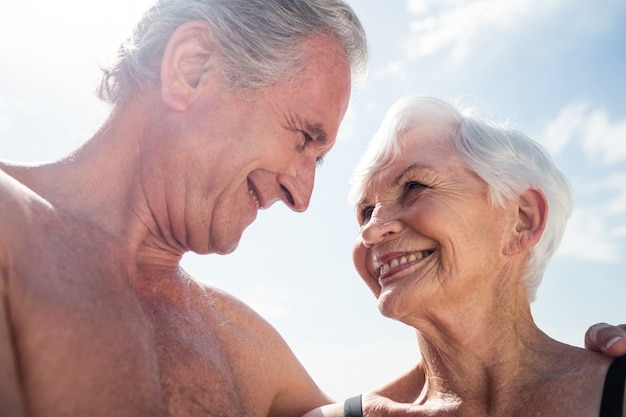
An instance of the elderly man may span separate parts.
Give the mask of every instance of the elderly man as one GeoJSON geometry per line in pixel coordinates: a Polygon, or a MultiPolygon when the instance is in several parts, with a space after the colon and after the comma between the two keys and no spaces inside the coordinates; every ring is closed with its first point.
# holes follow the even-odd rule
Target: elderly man
{"type": "Polygon", "coordinates": [[[342,0],[160,0],[146,12],[131,38],[121,47],[117,62],[107,70],[99,93],[114,105],[109,118],[89,141],[62,160],[40,165],[0,164],[0,408],[3,416],[296,416],[331,401],[314,383],[275,330],[258,315],[229,295],[191,279],[178,265],[184,252],[225,254],[234,251],[243,232],[261,210],[280,200],[297,212],[307,209],[312,190],[316,163],[331,149],[349,100],[352,84],[364,75],[367,62],[366,39],[357,16],[342,0]]]}
{"type": "Polygon", "coordinates": [[[305,211],[310,201],[316,165],[333,146],[339,125],[348,105],[352,80],[363,75],[367,65],[367,46],[362,26],[350,7],[340,0],[281,0],[177,1],[163,0],[147,11],[131,38],[121,47],[118,62],[106,71],[100,94],[115,104],[109,118],[91,139],[62,161],[36,166],[0,164],[0,408],[2,416],[182,416],[205,415],[252,416],[296,416],[329,401],[308,375],[273,328],[242,303],[227,294],[194,281],[178,265],[186,251],[226,254],[234,250],[245,228],[254,221],[258,211],[280,200],[296,211],[305,211]]]}

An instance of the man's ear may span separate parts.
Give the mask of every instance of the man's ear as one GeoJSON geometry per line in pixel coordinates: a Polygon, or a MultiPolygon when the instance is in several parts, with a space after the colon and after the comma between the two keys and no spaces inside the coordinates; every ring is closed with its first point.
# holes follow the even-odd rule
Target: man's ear
{"type": "Polygon", "coordinates": [[[209,70],[214,49],[214,44],[211,38],[208,23],[201,21],[189,21],[177,28],[170,38],[165,48],[161,64],[161,97],[165,104],[174,109],[180,111],[185,111],[197,94],[198,87],[203,77],[209,70]]]}
{"type": "Polygon", "coordinates": [[[506,246],[505,251],[509,254],[516,254],[528,250],[536,244],[540,239],[545,228],[548,212],[548,206],[545,197],[541,191],[534,189],[529,189],[517,196],[513,208],[517,210],[514,219],[513,228],[510,235],[510,240],[506,246]]]}

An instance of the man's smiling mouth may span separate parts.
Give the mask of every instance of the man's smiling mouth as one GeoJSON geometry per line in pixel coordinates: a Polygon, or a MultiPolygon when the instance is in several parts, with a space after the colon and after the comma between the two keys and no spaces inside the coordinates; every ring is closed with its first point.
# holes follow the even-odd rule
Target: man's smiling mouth
{"type": "Polygon", "coordinates": [[[248,190],[256,206],[257,210],[261,210],[261,206],[259,198],[256,192],[250,183],[248,183],[248,190]]]}

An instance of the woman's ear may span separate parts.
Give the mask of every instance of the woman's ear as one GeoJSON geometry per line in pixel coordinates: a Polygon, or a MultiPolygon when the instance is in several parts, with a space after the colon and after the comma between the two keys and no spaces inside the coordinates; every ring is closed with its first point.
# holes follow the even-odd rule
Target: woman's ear
{"type": "Polygon", "coordinates": [[[161,97],[164,103],[174,110],[185,111],[198,93],[198,88],[203,78],[212,64],[211,59],[215,52],[214,44],[211,38],[208,23],[201,21],[189,21],[177,28],[170,38],[165,48],[161,64],[161,97]]]}
{"type": "Polygon", "coordinates": [[[545,197],[541,191],[534,189],[528,189],[518,196],[513,207],[516,211],[513,228],[506,250],[507,254],[516,254],[528,250],[536,244],[540,239],[545,228],[548,212],[548,206],[545,197]]]}

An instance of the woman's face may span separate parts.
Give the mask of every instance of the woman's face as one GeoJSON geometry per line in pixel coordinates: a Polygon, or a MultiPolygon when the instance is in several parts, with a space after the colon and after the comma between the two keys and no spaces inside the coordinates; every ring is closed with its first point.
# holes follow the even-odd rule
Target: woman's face
{"type": "Polygon", "coordinates": [[[407,320],[409,316],[445,312],[448,307],[478,301],[485,293],[491,277],[498,278],[507,267],[502,251],[507,225],[513,221],[505,209],[492,207],[488,199],[488,189],[486,183],[464,165],[453,146],[433,133],[409,132],[401,156],[371,179],[357,210],[360,232],[352,254],[357,271],[379,299],[379,310],[383,315],[400,320],[407,320]]]}

